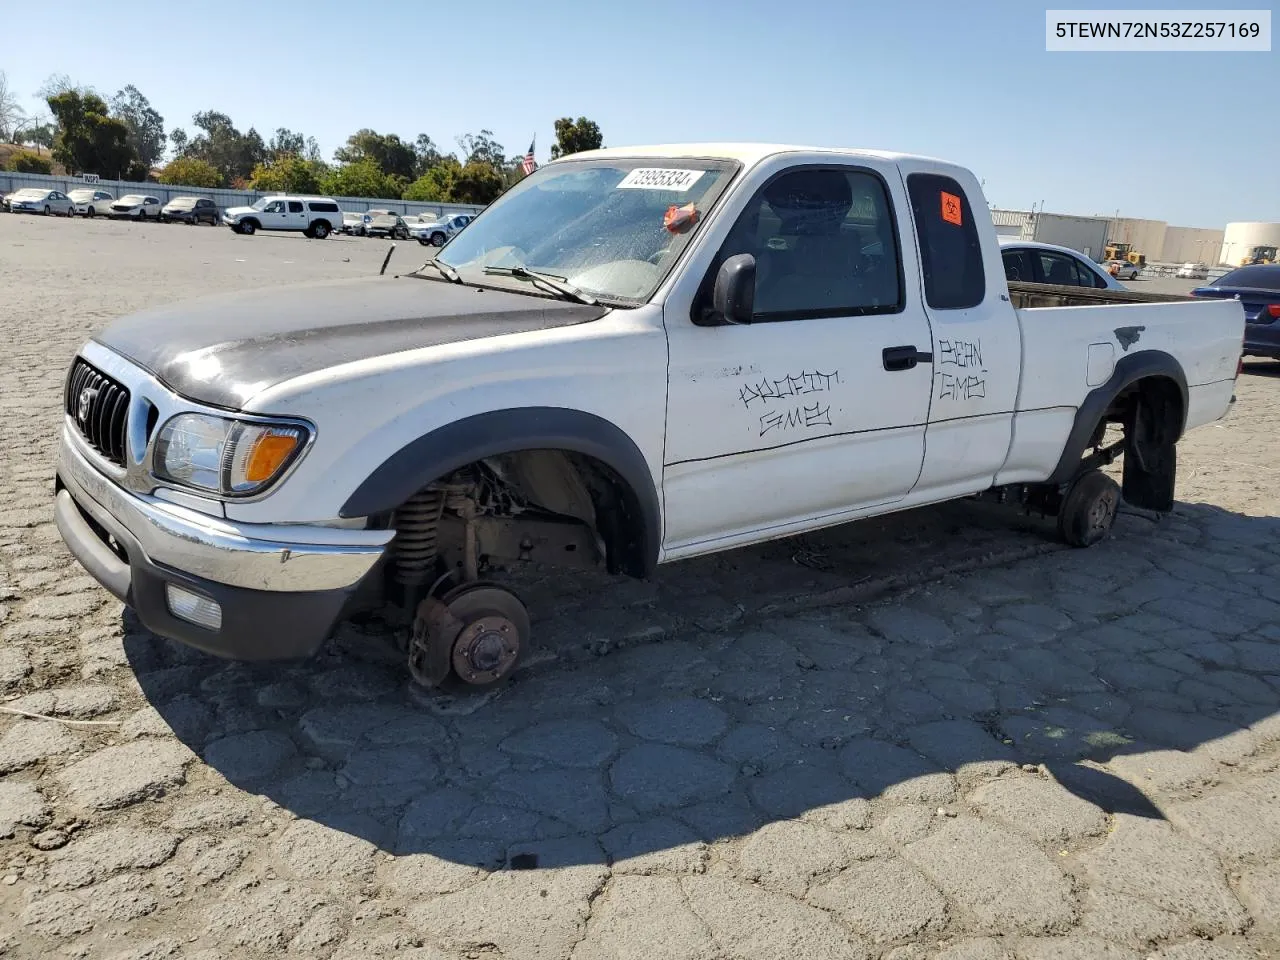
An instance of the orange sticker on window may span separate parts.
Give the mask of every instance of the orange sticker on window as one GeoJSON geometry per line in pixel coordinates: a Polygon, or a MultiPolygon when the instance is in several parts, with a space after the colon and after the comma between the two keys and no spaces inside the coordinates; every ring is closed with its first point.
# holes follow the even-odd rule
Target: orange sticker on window
{"type": "Polygon", "coordinates": [[[960,198],[956,195],[943,191],[941,195],[941,208],[942,218],[947,222],[958,226],[962,226],[962,208],[960,198]]]}

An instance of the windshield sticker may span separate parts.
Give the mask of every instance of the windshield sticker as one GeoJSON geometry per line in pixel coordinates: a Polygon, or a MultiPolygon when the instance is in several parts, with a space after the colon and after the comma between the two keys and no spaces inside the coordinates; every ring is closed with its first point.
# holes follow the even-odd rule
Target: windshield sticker
{"type": "Polygon", "coordinates": [[[947,222],[962,227],[962,208],[960,198],[953,194],[943,191],[941,195],[941,204],[942,218],[947,222]]]}
{"type": "Polygon", "coordinates": [[[698,212],[694,203],[691,202],[682,206],[670,205],[664,215],[664,228],[672,233],[679,233],[697,223],[698,212]]]}
{"type": "Polygon", "coordinates": [[[638,168],[629,172],[617,185],[617,189],[644,189],[682,192],[686,191],[703,176],[705,171],[700,170],[657,168],[638,168]]]}

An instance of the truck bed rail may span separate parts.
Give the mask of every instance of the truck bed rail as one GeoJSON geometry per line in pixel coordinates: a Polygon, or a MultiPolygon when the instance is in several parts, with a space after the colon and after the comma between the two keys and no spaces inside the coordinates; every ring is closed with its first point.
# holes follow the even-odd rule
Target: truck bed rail
{"type": "Polygon", "coordinates": [[[1044,284],[1024,282],[1009,282],[1008,286],[1011,301],[1015,307],[1022,308],[1139,303],[1184,302],[1194,299],[1189,296],[1127,290],[1094,289],[1068,285],[1044,284]]]}

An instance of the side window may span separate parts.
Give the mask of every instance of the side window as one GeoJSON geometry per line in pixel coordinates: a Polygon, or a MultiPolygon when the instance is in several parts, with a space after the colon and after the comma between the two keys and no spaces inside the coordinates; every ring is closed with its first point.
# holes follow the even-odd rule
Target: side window
{"type": "Polygon", "coordinates": [[[304,212],[304,207],[302,203],[297,201],[290,201],[288,204],[288,210],[292,213],[300,213],[304,212]]]}
{"type": "Polygon", "coordinates": [[[978,230],[967,198],[959,183],[949,177],[933,174],[911,174],[906,180],[920,245],[922,270],[927,304],[934,309],[965,309],[979,305],[985,297],[986,281],[978,230]]]}
{"type": "Polygon", "coordinates": [[[1100,289],[1106,287],[1106,283],[1096,270],[1092,268],[1084,261],[1077,261],[1077,268],[1081,281],[1081,285],[1100,289]]]}
{"type": "Polygon", "coordinates": [[[1007,281],[1028,283],[1035,282],[1035,275],[1032,257],[1028,250],[1005,250],[1002,254],[1002,258],[1007,281]]]}
{"type": "Polygon", "coordinates": [[[1087,283],[1082,284],[1078,272],[1078,266],[1074,258],[1051,252],[1041,252],[1039,256],[1041,263],[1044,283],[1049,284],[1074,286],[1085,285],[1092,286],[1092,280],[1088,278],[1087,283]]]}
{"type": "Polygon", "coordinates": [[[902,310],[903,291],[894,216],[886,189],[878,176],[865,170],[810,167],[787,171],[766,184],[749,202],[726,239],[713,266],[711,280],[725,258],[748,253],[756,259],[755,318],[759,322],[888,313],[902,310]]]}

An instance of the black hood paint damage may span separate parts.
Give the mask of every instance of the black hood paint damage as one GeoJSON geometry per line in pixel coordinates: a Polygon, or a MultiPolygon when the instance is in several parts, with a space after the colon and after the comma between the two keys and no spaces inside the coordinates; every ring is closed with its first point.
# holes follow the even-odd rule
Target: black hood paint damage
{"type": "Polygon", "coordinates": [[[94,340],[142,366],[176,392],[189,399],[230,409],[241,409],[255,394],[287,380],[342,364],[408,350],[513,333],[536,331],[594,321],[609,309],[529,295],[421,279],[376,277],[236,292],[155,308],[119,319],[94,336],[94,340]]]}

